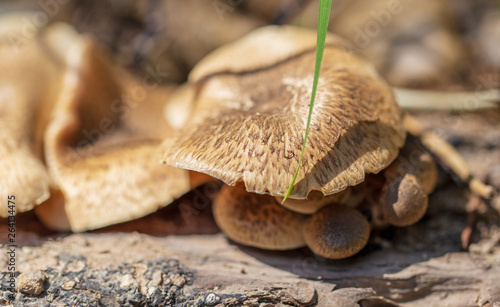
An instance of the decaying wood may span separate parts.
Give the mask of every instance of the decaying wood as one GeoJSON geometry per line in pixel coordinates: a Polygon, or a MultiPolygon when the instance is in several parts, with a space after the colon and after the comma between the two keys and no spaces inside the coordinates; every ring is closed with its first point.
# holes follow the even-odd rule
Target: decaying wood
{"type": "MultiPolygon", "coordinates": [[[[500,248],[488,255],[462,252],[452,252],[436,257],[423,253],[412,253],[381,250],[341,262],[321,261],[302,251],[285,254],[251,250],[231,244],[220,234],[210,235],[172,236],[164,238],[155,238],[135,233],[123,234],[75,234],[62,239],[45,241],[36,247],[21,247],[18,255],[19,269],[24,272],[40,273],[46,276],[44,295],[38,296],[18,294],[14,302],[20,305],[34,303],[45,305],[60,303],[69,304],[76,294],[82,303],[91,305],[115,300],[132,306],[135,299],[149,306],[156,306],[154,301],[181,306],[212,302],[212,306],[261,306],[279,304],[283,306],[354,306],[364,300],[396,307],[398,301],[405,306],[421,306],[424,302],[432,305],[445,304],[456,305],[459,301],[465,306],[482,306],[500,299],[500,286],[496,281],[500,273],[500,248]],[[159,291],[162,297],[155,298],[155,291],[159,291]]],[[[1,299],[8,299],[8,291],[3,291],[1,299]]],[[[1,280],[4,285],[8,278],[4,275],[1,280]]]]}
{"type": "MultiPolygon", "coordinates": [[[[216,189],[201,187],[173,204],[145,218],[85,234],[63,234],[51,232],[42,226],[31,212],[18,216],[16,234],[16,270],[24,276],[17,276],[18,292],[12,293],[8,290],[7,257],[5,244],[0,252],[0,305],[11,302],[15,306],[86,306],[356,306],[494,306],[500,302],[500,228],[500,218],[495,208],[500,202],[498,196],[489,202],[484,210],[477,212],[477,222],[471,231],[469,251],[460,251],[460,235],[468,224],[466,208],[469,193],[464,185],[457,185],[442,170],[436,191],[431,195],[428,212],[422,221],[410,227],[386,229],[374,234],[367,247],[353,258],[337,261],[322,259],[304,248],[288,252],[275,252],[240,246],[227,240],[217,229],[212,219],[209,203],[216,189]]],[[[500,118],[499,111],[471,113],[416,113],[426,126],[453,143],[471,166],[474,174],[482,178],[500,164],[500,118]]],[[[5,243],[8,231],[4,220],[0,222],[0,242],[5,243]]]]}

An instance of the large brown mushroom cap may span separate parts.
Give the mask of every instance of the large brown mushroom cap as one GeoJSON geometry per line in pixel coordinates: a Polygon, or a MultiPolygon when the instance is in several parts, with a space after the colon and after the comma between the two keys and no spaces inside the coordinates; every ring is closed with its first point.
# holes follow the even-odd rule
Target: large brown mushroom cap
{"type": "Polygon", "coordinates": [[[280,206],[272,196],[266,195],[260,195],[246,192],[242,183],[234,187],[224,186],[214,200],[213,207],[214,217],[218,225],[228,237],[237,242],[245,245],[257,247],[265,249],[280,250],[294,249],[305,245],[302,230],[306,216],[288,210],[280,206]]]}
{"type": "MultiPolygon", "coordinates": [[[[267,27],[209,55],[191,75],[191,85],[196,89],[194,114],[184,129],[164,141],[161,147],[161,160],[168,165],[203,172],[220,179],[231,186],[243,180],[248,192],[265,193],[283,197],[292,179],[299,160],[309,105],[314,69],[316,32],[290,27],[267,27]],[[240,55],[254,52],[253,62],[240,55]]],[[[297,182],[291,194],[290,198],[305,198],[311,190],[317,190],[326,195],[336,193],[363,181],[366,173],[377,173],[388,165],[396,157],[405,137],[401,111],[394,100],[390,88],[377,74],[371,65],[343,48],[336,38],[330,37],[324,53],[323,63],[307,146],[297,182]]]]}

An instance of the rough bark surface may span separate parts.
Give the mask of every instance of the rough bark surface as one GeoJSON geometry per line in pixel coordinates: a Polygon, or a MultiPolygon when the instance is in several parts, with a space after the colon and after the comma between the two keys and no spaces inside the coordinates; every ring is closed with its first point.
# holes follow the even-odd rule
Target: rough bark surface
{"type": "MultiPolygon", "coordinates": [[[[321,306],[500,306],[500,300],[500,217],[500,200],[498,196],[476,214],[467,213],[466,206],[469,193],[442,170],[437,189],[431,196],[428,214],[416,225],[404,228],[390,228],[374,233],[367,247],[357,256],[341,261],[327,260],[316,256],[306,249],[283,252],[265,251],[238,245],[227,240],[217,229],[211,217],[210,200],[216,189],[205,187],[192,192],[171,205],[145,218],[83,234],[56,234],[43,227],[31,212],[18,216],[16,234],[16,292],[9,291],[9,283],[7,246],[3,244],[0,256],[0,305],[31,306],[321,306]],[[468,251],[460,251],[460,235],[475,215],[476,219],[471,236],[472,243],[468,251]]],[[[473,113],[417,113],[418,117],[453,143],[467,159],[476,174],[493,182],[498,182],[500,159],[500,113],[496,111],[473,113]]],[[[7,222],[3,219],[0,223],[0,243],[7,243],[7,222]]]]}

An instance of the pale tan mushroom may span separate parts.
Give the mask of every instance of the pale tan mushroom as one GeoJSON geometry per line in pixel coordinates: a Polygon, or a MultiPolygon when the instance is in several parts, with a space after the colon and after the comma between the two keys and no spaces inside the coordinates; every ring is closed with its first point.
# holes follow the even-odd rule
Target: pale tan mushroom
{"type": "Polygon", "coordinates": [[[246,245],[265,249],[282,250],[292,249],[304,246],[305,244],[302,231],[306,216],[286,209],[279,205],[273,197],[268,195],[262,195],[246,192],[244,185],[238,184],[234,187],[224,186],[214,200],[213,205],[213,209],[214,217],[218,225],[228,237],[237,242],[246,245]]]}
{"type": "MultiPolygon", "coordinates": [[[[53,183],[41,159],[43,155],[42,140],[41,134],[49,118],[48,112],[57,92],[60,82],[60,73],[63,67],[57,60],[57,56],[59,47],[54,40],[54,33],[49,31],[37,34],[34,28],[33,37],[24,35],[22,31],[23,25],[22,21],[28,14],[9,14],[0,18],[0,97],[0,168],[2,172],[0,179],[0,197],[5,200],[10,199],[15,203],[12,211],[19,213],[30,210],[50,197],[50,189],[53,183]]],[[[11,214],[9,207],[3,204],[0,208],[0,217],[6,217],[11,214]]]]}
{"type": "Polygon", "coordinates": [[[74,31],[71,43],[66,46],[68,56],[59,60],[66,64],[63,82],[44,136],[46,161],[50,174],[60,190],[55,192],[53,197],[37,208],[36,213],[46,225],[53,229],[79,231],[96,228],[137,218],[155,211],[191,189],[189,174],[184,170],[158,166],[155,156],[156,148],[160,142],[171,129],[164,119],[162,110],[164,101],[172,92],[173,87],[161,87],[150,79],[136,80],[112,65],[99,51],[92,39],[80,36],[74,31]]]}
{"type": "Polygon", "coordinates": [[[311,217],[307,221],[304,228],[304,238],[309,248],[315,253],[321,256],[332,259],[340,259],[349,257],[359,252],[365,246],[368,241],[370,233],[370,227],[368,222],[364,216],[357,210],[344,205],[333,204],[322,208],[311,217]]]}
{"type": "MultiPolygon", "coordinates": [[[[196,92],[193,116],[185,127],[164,142],[161,147],[162,161],[168,165],[203,172],[219,179],[230,185],[244,181],[247,191],[283,196],[291,182],[300,154],[313,77],[316,35],[314,31],[290,27],[267,27],[256,31],[242,39],[219,49],[202,60],[190,76],[190,84],[196,92]]],[[[341,40],[333,36],[328,36],[314,114],[303,163],[290,198],[305,198],[311,191],[316,190],[326,195],[334,194],[363,181],[366,173],[376,173],[388,166],[395,158],[405,138],[401,111],[393,99],[390,88],[379,77],[370,64],[346,51],[341,40]]]]}
{"type": "Polygon", "coordinates": [[[186,85],[181,85],[176,89],[168,99],[164,109],[164,115],[169,125],[176,129],[180,129],[185,125],[192,113],[194,108],[195,96],[195,90],[193,87],[186,85]]]}

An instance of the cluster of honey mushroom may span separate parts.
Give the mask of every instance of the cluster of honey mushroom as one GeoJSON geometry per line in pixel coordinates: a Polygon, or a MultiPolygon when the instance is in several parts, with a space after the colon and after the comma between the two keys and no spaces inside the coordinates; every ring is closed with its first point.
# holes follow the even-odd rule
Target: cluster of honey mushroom
{"type": "MultiPolygon", "coordinates": [[[[196,187],[211,180],[220,180],[226,183],[214,200],[213,209],[215,220],[223,232],[234,241],[259,248],[284,250],[307,246],[316,254],[333,259],[349,257],[360,251],[368,241],[371,228],[389,225],[406,226],[416,223],[425,213],[429,195],[435,187],[437,172],[433,159],[418,140],[422,132],[417,122],[403,112],[394,99],[391,89],[370,64],[353,53],[345,42],[332,35],[328,36],[306,150],[296,183],[288,200],[281,202],[297,167],[303,140],[314,70],[316,35],[314,30],[285,26],[264,27],[209,54],[190,73],[188,82],[182,86],[158,84],[155,75],[136,77],[114,64],[100,51],[91,37],[80,35],[67,24],[55,24],[39,30],[34,36],[14,46],[7,36],[21,27],[4,27],[2,19],[0,35],[0,96],[0,165],[3,171],[0,181],[0,196],[16,195],[18,213],[33,209],[41,221],[50,228],[63,231],[83,231],[135,219],[153,212],[196,187]],[[407,130],[416,136],[407,138],[407,130]]],[[[485,195],[493,192],[476,179],[474,187],[485,195]]],[[[0,217],[8,216],[6,208],[0,207],[0,217]]]]}

